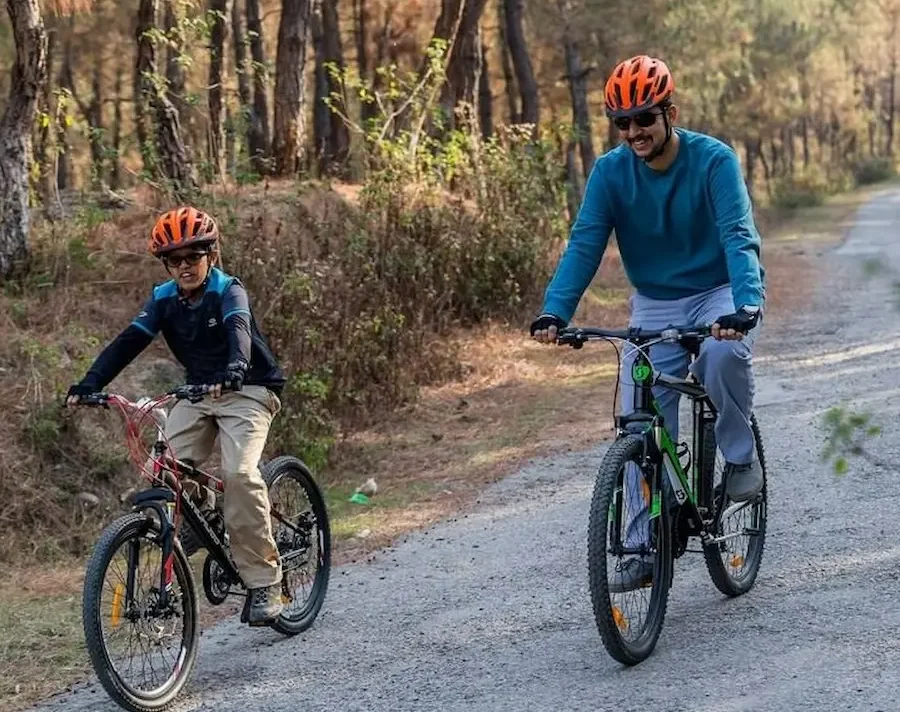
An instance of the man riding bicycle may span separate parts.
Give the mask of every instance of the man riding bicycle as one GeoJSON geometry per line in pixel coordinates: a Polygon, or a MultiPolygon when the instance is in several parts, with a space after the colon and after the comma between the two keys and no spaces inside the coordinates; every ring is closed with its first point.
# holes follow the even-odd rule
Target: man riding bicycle
{"type": "MultiPolygon", "coordinates": [[[[760,327],[764,298],[764,271],[760,263],[760,238],[753,220],[752,207],[735,151],[715,138],[674,126],[680,112],[672,100],[675,87],[671,72],[661,60],[641,54],[616,65],[605,87],[606,110],[624,142],[595,161],[583,199],[565,251],[546,290],[542,313],[531,325],[531,336],[542,343],[555,343],[559,329],[566,326],[602,260],[611,231],[615,230],[623,267],[634,288],[630,326],[651,329],[712,322],[713,339],[704,341],[691,370],[706,388],[719,413],[715,427],[716,441],[726,461],[726,493],[734,502],[754,499],[764,484],[750,423],[754,387],[752,348],[760,327]]],[[[650,356],[657,371],[685,378],[691,355],[678,343],[653,346],[650,356]]],[[[638,494],[627,529],[626,546],[649,545],[648,503],[638,494]]],[[[652,580],[653,560],[635,556],[627,561],[618,590],[633,590],[652,580]]],[[[670,390],[654,389],[666,425],[677,439],[679,394],[670,390]]],[[[634,386],[627,354],[623,371],[622,414],[634,411],[634,386]]],[[[636,468],[629,475],[629,491],[641,493],[636,468]]]]}
{"type": "Polygon", "coordinates": [[[251,625],[264,625],[278,617],[282,610],[281,587],[282,565],[272,534],[268,490],[258,466],[272,420],[281,407],[279,396],[286,380],[252,314],[247,293],[240,281],[217,268],[219,229],[211,216],[193,207],[183,207],[161,215],[152,230],[148,247],[150,254],[160,259],[172,279],[154,288],[147,302],[131,324],[102,351],[81,382],[70,387],[66,403],[71,405],[105,387],[162,332],[172,353],[186,369],[187,383],[213,386],[212,400],[193,403],[182,400],[174,406],[166,422],[166,436],[175,457],[199,465],[210,456],[217,434],[220,442],[225,485],[223,512],[233,559],[249,591],[242,618],[251,625]]]}

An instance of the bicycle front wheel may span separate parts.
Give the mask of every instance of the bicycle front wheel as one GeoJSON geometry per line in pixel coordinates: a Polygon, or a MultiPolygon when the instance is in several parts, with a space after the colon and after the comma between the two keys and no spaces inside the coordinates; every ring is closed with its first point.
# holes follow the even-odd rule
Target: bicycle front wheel
{"type": "Polygon", "coordinates": [[[653,651],[663,626],[672,574],[671,528],[664,496],[661,491],[651,492],[652,473],[645,472],[641,467],[644,448],[643,438],[638,435],[628,435],[616,441],[609,449],[601,465],[596,481],[591,505],[588,536],[588,559],[589,581],[595,621],[604,646],[612,657],[623,664],[633,665],[646,659],[653,651]]]}
{"type": "Polygon", "coordinates": [[[160,603],[160,578],[163,564],[159,525],[145,514],[133,513],[117,519],[105,529],[96,545],[86,571],[83,593],[83,625],[87,647],[94,670],[107,693],[119,705],[134,712],[155,712],[166,709],[179,694],[192,672],[199,640],[197,632],[198,622],[195,588],[187,560],[179,544],[175,543],[172,586],[166,606],[160,603]]]}

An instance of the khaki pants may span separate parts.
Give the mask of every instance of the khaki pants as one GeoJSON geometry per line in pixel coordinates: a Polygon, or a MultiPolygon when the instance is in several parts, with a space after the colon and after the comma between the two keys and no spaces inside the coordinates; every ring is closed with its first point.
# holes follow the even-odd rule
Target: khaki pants
{"type": "Polygon", "coordinates": [[[223,479],[225,484],[223,514],[230,540],[231,554],[247,588],[265,587],[280,582],[282,573],[280,559],[271,531],[270,506],[266,484],[258,467],[272,420],[281,407],[278,397],[265,387],[249,385],[237,392],[226,392],[218,400],[208,396],[198,403],[181,400],[171,410],[166,425],[166,433],[173,456],[183,460],[189,459],[198,467],[211,455],[217,433],[220,441],[223,479]]]}

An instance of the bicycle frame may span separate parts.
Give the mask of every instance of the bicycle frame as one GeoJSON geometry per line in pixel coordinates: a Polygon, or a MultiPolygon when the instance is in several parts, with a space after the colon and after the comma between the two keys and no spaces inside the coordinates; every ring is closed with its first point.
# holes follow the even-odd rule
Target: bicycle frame
{"type": "MultiPolygon", "coordinates": [[[[719,512],[711,519],[709,515],[713,505],[711,488],[702,488],[701,476],[707,424],[715,421],[717,412],[704,387],[694,380],[675,377],[655,371],[644,349],[636,348],[637,354],[631,370],[635,387],[632,413],[615,417],[618,436],[628,432],[645,435],[645,458],[661,464],[678,505],[685,507],[689,524],[705,544],[712,540],[704,526],[713,523],[718,524],[719,512]],[[654,385],[676,391],[691,399],[693,420],[693,454],[691,472],[686,472],[679,459],[674,442],[667,428],[663,414],[653,394],[654,385]]],[[[651,483],[650,518],[658,517],[661,512],[662,487],[651,483]]]]}
{"type": "MultiPolygon", "coordinates": [[[[152,469],[149,473],[142,467],[143,474],[157,484],[134,495],[132,510],[138,512],[153,510],[159,520],[162,555],[158,604],[161,610],[167,607],[173,586],[174,566],[174,537],[183,516],[209,553],[219,563],[231,583],[244,585],[239,573],[230,556],[226,544],[211,527],[190,495],[182,486],[182,478],[187,477],[217,493],[224,493],[224,481],[190,463],[174,457],[168,452],[168,445],[164,432],[164,423],[150,414],[174,397],[200,397],[206,387],[184,386],[156,399],[133,403],[122,396],[101,394],[83,399],[84,404],[108,407],[109,402],[115,404],[126,418],[126,436],[134,450],[140,441],[138,427],[143,418],[150,417],[157,430],[157,438],[152,449],[152,469]]],[[[128,551],[128,571],[126,582],[125,601],[130,605],[134,599],[134,575],[137,565],[138,548],[134,543],[128,551]]],[[[299,528],[289,521],[273,506],[270,510],[270,516],[286,526],[296,534],[302,534],[299,528]]],[[[295,556],[281,559],[283,566],[304,552],[298,551],[295,556]]]]}

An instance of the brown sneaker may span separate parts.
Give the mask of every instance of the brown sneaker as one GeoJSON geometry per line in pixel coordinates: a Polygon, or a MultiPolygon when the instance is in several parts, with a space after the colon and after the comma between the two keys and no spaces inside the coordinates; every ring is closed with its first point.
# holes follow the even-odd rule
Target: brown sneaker
{"type": "Polygon", "coordinates": [[[267,587],[249,589],[241,618],[242,622],[247,623],[251,626],[263,626],[271,624],[281,613],[283,609],[282,596],[282,586],[280,582],[267,587]]]}

